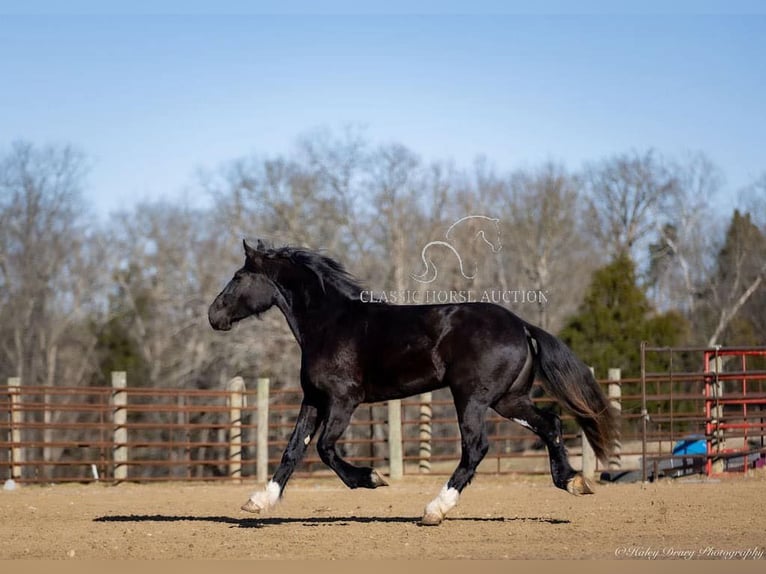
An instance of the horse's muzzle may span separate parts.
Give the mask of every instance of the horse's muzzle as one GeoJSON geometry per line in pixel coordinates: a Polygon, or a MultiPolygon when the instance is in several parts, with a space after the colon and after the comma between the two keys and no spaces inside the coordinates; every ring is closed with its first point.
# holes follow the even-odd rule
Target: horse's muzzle
{"type": "Polygon", "coordinates": [[[223,331],[229,331],[232,327],[232,322],[225,314],[211,306],[208,313],[209,323],[214,330],[223,331]]]}

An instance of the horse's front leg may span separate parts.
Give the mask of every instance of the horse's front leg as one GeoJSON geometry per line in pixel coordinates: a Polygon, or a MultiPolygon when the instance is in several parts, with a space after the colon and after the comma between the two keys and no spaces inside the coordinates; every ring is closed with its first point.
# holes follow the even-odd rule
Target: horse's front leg
{"type": "Polygon", "coordinates": [[[255,491],[249,499],[241,508],[246,511],[257,513],[268,510],[277,504],[292,473],[305,454],[309,444],[320,423],[317,407],[311,404],[304,399],[297,418],[295,426],[278,468],[264,490],[255,491]]]}
{"type": "Polygon", "coordinates": [[[332,469],[347,486],[353,489],[358,488],[375,488],[388,485],[379,474],[371,467],[361,467],[353,465],[344,460],[337,451],[336,443],[347,427],[358,403],[345,398],[332,398],[328,405],[324,428],[317,442],[317,451],[322,461],[332,469]]]}

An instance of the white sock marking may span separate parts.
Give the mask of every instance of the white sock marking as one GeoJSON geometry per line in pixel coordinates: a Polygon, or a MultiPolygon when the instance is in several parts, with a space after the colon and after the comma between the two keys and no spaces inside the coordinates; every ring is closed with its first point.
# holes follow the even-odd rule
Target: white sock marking
{"type": "Polygon", "coordinates": [[[445,484],[437,497],[426,506],[425,511],[425,515],[436,515],[443,518],[446,514],[446,513],[457,505],[459,497],[459,493],[455,488],[449,487],[445,484]]]}
{"type": "Polygon", "coordinates": [[[250,496],[250,500],[263,511],[270,509],[278,503],[280,497],[281,491],[280,485],[272,480],[270,480],[265,490],[255,492],[250,496]]]}

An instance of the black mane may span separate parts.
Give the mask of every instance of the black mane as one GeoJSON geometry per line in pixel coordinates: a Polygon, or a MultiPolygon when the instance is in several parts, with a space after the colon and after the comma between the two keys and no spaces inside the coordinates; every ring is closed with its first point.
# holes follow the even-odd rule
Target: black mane
{"type": "Polygon", "coordinates": [[[361,291],[364,289],[356,278],[345,269],[343,265],[330,257],[313,251],[289,246],[269,250],[271,256],[285,258],[295,264],[304,266],[313,272],[319,279],[324,291],[329,284],[346,297],[352,299],[358,299],[361,291]]]}

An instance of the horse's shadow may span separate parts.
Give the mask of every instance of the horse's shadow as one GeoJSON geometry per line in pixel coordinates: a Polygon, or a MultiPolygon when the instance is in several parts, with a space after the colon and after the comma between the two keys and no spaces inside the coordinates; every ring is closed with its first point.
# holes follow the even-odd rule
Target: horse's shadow
{"type": "MultiPolygon", "coordinates": [[[[294,524],[307,527],[325,526],[329,525],[346,526],[353,524],[385,524],[396,523],[419,525],[419,517],[405,517],[401,516],[383,517],[336,516],[316,517],[274,517],[252,518],[237,518],[226,516],[201,516],[152,514],[154,515],[113,515],[96,517],[93,521],[101,523],[154,522],[208,522],[229,525],[233,528],[259,528],[294,524]]],[[[542,517],[455,517],[446,519],[446,522],[534,522],[556,525],[572,523],[568,520],[542,517]]]]}

